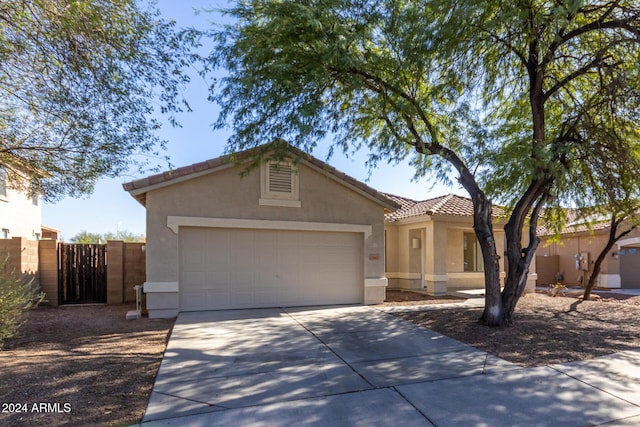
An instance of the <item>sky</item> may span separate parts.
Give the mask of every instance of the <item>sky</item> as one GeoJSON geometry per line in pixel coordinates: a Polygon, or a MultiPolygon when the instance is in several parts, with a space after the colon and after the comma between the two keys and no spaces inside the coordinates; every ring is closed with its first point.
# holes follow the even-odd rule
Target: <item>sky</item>
{"type": "MultiPolygon", "coordinates": [[[[99,181],[91,195],[80,199],[66,198],[55,203],[44,203],[42,211],[43,224],[61,231],[61,238],[67,241],[83,230],[94,233],[116,232],[125,230],[138,234],[145,234],[145,209],[122,188],[123,183],[144,177],[144,175],[129,175],[116,178],[106,178],[99,181]]],[[[155,116],[164,124],[157,134],[167,142],[166,154],[175,168],[217,157],[223,154],[227,140],[231,135],[229,130],[213,130],[212,125],[217,119],[218,107],[207,100],[208,88],[206,82],[193,73],[192,80],[184,93],[193,111],[177,115],[182,127],[176,128],[170,125],[166,117],[155,116]]],[[[311,154],[323,161],[327,160],[330,165],[380,191],[399,195],[417,200],[421,200],[449,193],[467,195],[461,188],[438,185],[424,178],[417,182],[413,181],[414,169],[407,163],[389,165],[381,163],[374,169],[369,169],[365,164],[367,153],[363,151],[347,156],[337,151],[330,159],[326,157],[331,141],[327,140],[320,144],[311,154]]],[[[224,2],[217,0],[159,0],[157,4],[163,16],[175,20],[179,27],[192,27],[204,29],[220,23],[223,18],[217,13],[196,13],[196,10],[224,8],[224,2]]]]}

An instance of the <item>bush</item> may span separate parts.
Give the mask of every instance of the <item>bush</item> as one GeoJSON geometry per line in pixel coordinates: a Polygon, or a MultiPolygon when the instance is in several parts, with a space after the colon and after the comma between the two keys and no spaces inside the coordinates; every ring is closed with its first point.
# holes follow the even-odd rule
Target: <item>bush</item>
{"type": "Polygon", "coordinates": [[[36,306],[44,300],[44,293],[38,291],[38,287],[34,283],[33,279],[27,282],[17,275],[14,270],[8,269],[8,257],[0,262],[0,350],[2,349],[4,340],[13,336],[16,332],[22,323],[22,315],[23,311],[36,306]]]}

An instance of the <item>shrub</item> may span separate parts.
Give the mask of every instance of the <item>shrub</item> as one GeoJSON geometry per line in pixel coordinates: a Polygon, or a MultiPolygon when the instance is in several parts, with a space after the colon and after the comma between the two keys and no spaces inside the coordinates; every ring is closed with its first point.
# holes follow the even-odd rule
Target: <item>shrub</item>
{"type": "Polygon", "coordinates": [[[26,282],[8,266],[8,256],[4,260],[0,261],[0,350],[2,349],[4,340],[13,336],[23,322],[22,317],[23,311],[36,306],[44,300],[44,293],[40,292],[32,279],[26,282]]]}

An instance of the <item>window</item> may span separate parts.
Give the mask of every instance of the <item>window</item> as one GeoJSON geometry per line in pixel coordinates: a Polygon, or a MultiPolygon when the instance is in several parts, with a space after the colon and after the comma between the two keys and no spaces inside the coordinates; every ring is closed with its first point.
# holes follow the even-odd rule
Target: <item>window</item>
{"type": "Polygon", "coordinates": [[[483,272],[484,268],[480,246],[474,233],[463,233],[463,244],[464,272],[483,272]]]}
{"type": "Polygon", "coordinates": [[[299,199],[298,180],[298,173],[293,164],[288,162],[280,162],[270,161],[262,165],[261,170],[261,197],[258,204],[265,206],[300,207],[301,203],[299,199]]]}

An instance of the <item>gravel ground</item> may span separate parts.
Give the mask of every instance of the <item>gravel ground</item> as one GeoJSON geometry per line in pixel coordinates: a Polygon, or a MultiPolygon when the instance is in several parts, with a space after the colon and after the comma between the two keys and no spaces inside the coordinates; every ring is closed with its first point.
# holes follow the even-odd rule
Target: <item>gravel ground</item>
{"type": "Polygon", "coordinates": [[[145,318],[138,320],[125,320],[127,310],[134,310],[135,306],[76,306],[57,308],[43,306],[27,313],[27,322],[19,331],[19,335],[5,343],[5,350],[0,353],[0,426],[84,426],[129,425],[140,420],[144,413],[148,399],[174,320],[152,320],[145,318]]]}
{"type": "MultiPolygon", "coordinates": [[[[53,308],[44,306],[27,313],[27,323],[16,338],[8,340],[0,356],[0,426],[97,426],[130,425],[142,418],[174,319],[151,320],[147,318],[127,321],[125,315],[133,306],[92,306],[53,308]]],[[[425,310],[395,313],[400,317],[429,328],[523,366],[537,366],[586,359],[625,350],[640,348],[640,297],[610,295],[599,301],[583,301],[570,297],[551,297],[541,294],[530,294],[522,297],[516,309],[514,326],[506,328],[490,328],[479,325],[480,309],[465,308],[430,310],[430,305],[465,301],[454,297],[433,297],[413,292],[388,291],[385,305],[398,307],[425,305],[425,310]]]]}
{"type": "Polygon", "coordinates": [[[588,359],[621,351],[640,348],[640,298],[612,294],[598,301],[583,301],[573,297],[551,297],[544,294],[536,293],[523,296],[516,307],[513,327],[491,328],[480,325],[478,320],[482,313],[481,309],[466,308],[394,313],[399,317],[436,331],[517,364],[530,367],[588,359]]]}

